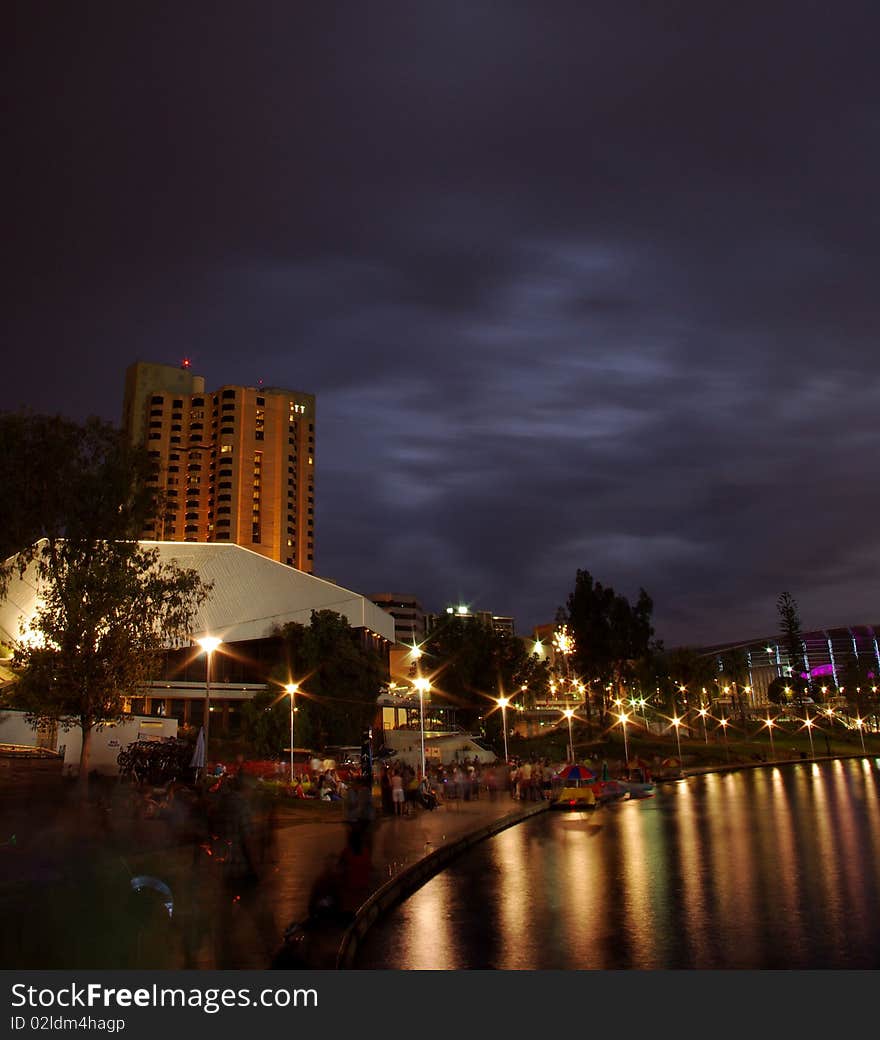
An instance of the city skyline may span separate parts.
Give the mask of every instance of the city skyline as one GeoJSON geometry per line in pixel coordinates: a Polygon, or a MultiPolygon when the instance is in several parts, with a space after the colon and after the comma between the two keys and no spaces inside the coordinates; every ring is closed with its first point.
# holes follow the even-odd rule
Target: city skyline
{"type": "Polygon", "coordinates": [[[552,620],[583,568],[633,601],[643,586],[653,598],[656,635],[669,646],[748,639],[777,630],[776,598],[785,589],[796,597],[805,630],[871,622],[880,570],[875,529],[878,378],[875,371],[877,245],[872,201],[880,160],[874,127],[877,86],[872,47],[880,16],[870,5],[710,8],[688,1],[670,8],[517,5],[311,9],[216,7],[210,23],[186,9],[167,24],[154,13],[98,4],[85,12],[58,8],[52,20],[21,3],[5,51],[9,93],[11,231],[3,406],[121,422],[125,369],[137,359],[175,365],[187,356],[211,386],[294,386],[317,398],[315,573],[360,591],[403,590],[433,609],[460,602],[515,617],[518,633],[552,620]]]}

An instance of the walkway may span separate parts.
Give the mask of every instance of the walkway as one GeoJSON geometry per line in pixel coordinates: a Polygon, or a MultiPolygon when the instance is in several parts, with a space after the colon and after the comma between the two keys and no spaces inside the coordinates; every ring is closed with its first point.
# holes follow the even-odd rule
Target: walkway
{"type": "MultiPolygon", "coordinates": [[[[57,969],[124,967],[176,969],[267,969],[281,947],[286,927],[306,918],[313,885],[330,860],[336,859],[347,841],[341,803],[290,800],[280,805],[270,828],[264,830],[263,862],[258,883],[235,886],[225,876],[218,849],[181,841],[169,821],[132,817],[119,786],[120,802],[84,824],[67,806],[50,821],[32,804],[4,821],[17,839],[0,850],[0,906],[5,924],[0,950],[0,967],[57,969]],[[157,878],[173,892],[174,908],[170,924],[164,912],[145,918],[146,903],[159,907],[162,900],[132,896],[131,881],[137,877],[157,878]]],[[[488,828],[500,829],[548,807],[549,802],[519,803],[505,794],[492,798],[484,791],[478,799],[448,802],[431,812],[419,808],[402,817],[378,817],[375,828],[369,893],[383,892],[387,902],[393,881],[412,883],[413,872],[442,869],[442,858],[488,828]]],[[[333,968],[343,932],[338,930],[316,954],[320,967],[333,968]]]]}

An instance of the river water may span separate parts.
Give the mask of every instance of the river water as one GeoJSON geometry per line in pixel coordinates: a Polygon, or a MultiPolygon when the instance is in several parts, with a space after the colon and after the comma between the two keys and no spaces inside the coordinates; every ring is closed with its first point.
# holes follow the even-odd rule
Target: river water
{"type": "Polygon", "coordinates": [[[552,811],[510,828],[470,850],[388,915],[368,933],[355,966],[364,969],[871,969],[880,968],[880,759],[851,759],[708,774],[658,786],[654,798],[619,803],[591,812],[552,811]]]}

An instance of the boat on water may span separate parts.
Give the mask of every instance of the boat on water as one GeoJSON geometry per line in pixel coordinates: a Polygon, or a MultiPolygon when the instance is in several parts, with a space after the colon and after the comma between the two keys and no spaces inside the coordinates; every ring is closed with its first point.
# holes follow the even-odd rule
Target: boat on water
{"type": "Polygon", "coordinates": [[[560,775],[562,786],[551,808],[577,811],[585,809],[594,809],[614,801],[650,797],[654,794],[654,785],[642,771],[631,771],[622,779],[598,779],[592,771],[583,766],[573,765],[565,768],[560,775]]]}

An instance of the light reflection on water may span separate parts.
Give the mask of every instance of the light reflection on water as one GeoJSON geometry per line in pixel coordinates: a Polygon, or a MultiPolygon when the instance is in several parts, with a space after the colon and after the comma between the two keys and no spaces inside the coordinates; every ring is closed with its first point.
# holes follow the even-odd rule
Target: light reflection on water
{"type": "Polygon", "coordinates": [[[369,933],[357,961],[361,969],[742,969],[879,968],[880,962],[880,776],[876,760],[851,760],[764,768],[695,777],[659,788],[655,798],[613,805],[594,813],[551,812],[511,828],[472,849],[390,914],[369,933]]]}

